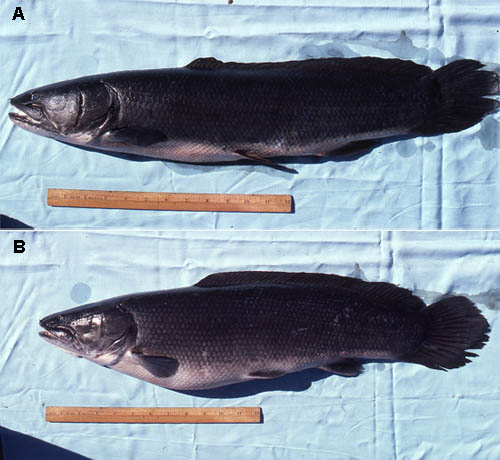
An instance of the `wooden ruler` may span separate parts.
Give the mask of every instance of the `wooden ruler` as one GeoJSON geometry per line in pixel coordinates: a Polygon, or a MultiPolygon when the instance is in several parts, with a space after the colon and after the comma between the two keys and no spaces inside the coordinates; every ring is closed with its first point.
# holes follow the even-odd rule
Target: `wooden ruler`
{"type": "Polygon", "coordinates": [[[152,424],[179,423],[261,423],[261,407],[217,407],[195,408],[191,407],[185,408],[180,407],[162,408],[128,407],[89,407],[67,406],[46,406],[46,421],[51,422],[74,423],[145,423],[152,424]]]}
{"type": "Polygon", "coordinates": [[[194,193],[171,193],[89,190],[65,189],[57,189],[49,188],[47,194],[47,202],[49,206],[68,207],[101,208],[151,210],[207,211],[238,212],[283,213],[292,213],[292,195],[262,194],[216,194],[194,193]]]}

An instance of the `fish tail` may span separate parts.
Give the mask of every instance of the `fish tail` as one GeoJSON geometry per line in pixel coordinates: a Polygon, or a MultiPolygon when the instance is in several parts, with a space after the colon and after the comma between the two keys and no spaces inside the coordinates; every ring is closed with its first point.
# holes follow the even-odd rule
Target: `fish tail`
{"type": "Polygon", "coordinates": [[[478,70],[485,66],[481,62],[474,60],[460,59],[440,68],[423,78],[428,80],[433,96],[435,106],[424,123],[414,130],[419,134],[434,135],[451,132],[457,132],[470,127],[481,121],[484,116],[498,109],[500,102],[494,99],[483,97],[499,94],[499,76],[493,71],[478,70]]]}
{"type": "Polygon", "coordinates": [[[446,370],[461,367],[471,361],[467,358],[478,356],[467,349],[481,349],[489,339],[487,334],[490,330],[490,326],[478,308],[468,299],[462,296],[456,296],[443,299],[424,309],[423,313],[427,319],[427,327],[426,334],[419,348],[411,355],[405,357],[404,361],[421,364],[433,369],[446,370]]]}

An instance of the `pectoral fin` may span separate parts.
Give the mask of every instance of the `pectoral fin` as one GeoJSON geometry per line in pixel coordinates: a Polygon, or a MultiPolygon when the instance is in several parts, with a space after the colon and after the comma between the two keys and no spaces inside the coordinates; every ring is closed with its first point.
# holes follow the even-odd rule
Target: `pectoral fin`
{"type": "Polygon", "coordinates": [[[342,376],[349,377],[355,377],[361,374],[364,370],[363,366],[354,360],[347,359],[342,361],[331,363],[320,367],[320,369],[342,376]]]}
{"type": "Polygon", "coordinates": [[[139,365],[143,367],[155,376],[160,378],[169,377],[173,376],[176,372],[179,366],[179,362],[175,359],[166,357],[158,356],[150,356],[137,352],[132,352],[133,360],[139,365]]]}
{"type": "Polygon", "coordinates": [[[119,144],[122,145],[131,145],[143,147],[147,147],[154,144],[166,141],[167,138],[161,131],[135,127],[127,127],[108,131],[101,136],[99,140],[102,146],[119,144]]]}
{"type": "Polygon", "coordinates": [[[294,174],[299,174],[295,169],[285,167],[285,166],[275,163],[266,158],[260,157],[254,153],[242,150],[235,150],[234,153],[239,156],[243,159],[248,159],[254,161],[263,165],[271,167],[275,169],[294,174]]]}

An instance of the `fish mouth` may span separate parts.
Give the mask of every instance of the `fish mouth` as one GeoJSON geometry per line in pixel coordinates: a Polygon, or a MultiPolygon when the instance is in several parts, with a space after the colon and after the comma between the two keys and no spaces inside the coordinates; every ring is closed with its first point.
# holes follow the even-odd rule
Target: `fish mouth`
{"type": "Polygon", "coordinates": [[[30,103],[23,103],[18,101],[16,97],[10,100],[10,104],[16,108],[19,112],[10,112],[9,115],[10,120],[16,125],[30,131],[42,131],[56,134],[57,130],[55,129],[47,118],[41,106],[30,103]]]}
{"type": "Polygon", "coordinates": [[[75,337],[74,332],[70,327],[63,326],[59,325],[53,325],[47,324],[46,320],[42,319],[40,322],[40,326],[44,328],[45,330],[39,332],[39,336],[45,340],[51,343],[55,342],[60,345],[65,345],[67,346],[73,342],[75,337]]]}
{"type": "Polygon", "coordinates": [[[9,112],[9,117],[13,123],[21,127],[32,126],[37,126],[41,125],[41,121],[35,119],[24,113],[9,112]]]}
{"type": "Polygon", "coordinates": [[[48,331],[44,331],[41,331],[38,333],[40,337],[49,342],[57,341],[57,339],[53,334],[48,331]]]}
{"type": "Polygon", "coordinates": [[[74,347],[74,341],[71,339],[67,340],[67,333],[62,332],[61,328],[56,330],[43,330],[38,333],[40,337],[49,343],[56,346],[66,352],[79,358],[83,357],[83,353],[79,352],[74,347]]]}

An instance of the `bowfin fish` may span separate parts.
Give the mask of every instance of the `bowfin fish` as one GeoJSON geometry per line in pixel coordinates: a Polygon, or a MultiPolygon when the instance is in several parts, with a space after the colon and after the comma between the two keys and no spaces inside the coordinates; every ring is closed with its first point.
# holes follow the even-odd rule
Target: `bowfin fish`
{"type": "Polygon", "coordinates": [[[380,359],[417,363],[433,369],[447,370],[464,366],[475,354],[469,350],[482,348],[488,339],[489,324],[470,300],[461,296],[446,298],[428,306],[409,291],[388,283],[363,281],[355,278],[323,274],[272,272],[231,272],[210,275],[191,287],[127,295],[97,302],[47,316],[40,321],[42,338],[70,353],[163,387],[184,390],[206,389],[256,379],[272,379],[288,373],[317,367],[342,376],[354,377],[364,372],[360,360],[380,359]]]}
{"type": "Polygon", "coordinates": [[[8,114],[15,124],[33,133],[88,148],[193,163],[232,162],[244,159],[272,166],[269,158],[305,155],[330,156],[371,149],[394,136],[434,135],[459,131],[472,126],[499,107],[499,101],[486,97],[499,93],[499,79],[497,73],[482,70],[483,64],[474,60],[459,59],[437,70],[410,61],[369,57],[353,58],[329,58],[270,63],[248,63],[222,62],[213,58],[199,58],[182,68],[126,71],[83,77],[30,90],[11,99],[11,103],[19,112],[8,114]]]}

